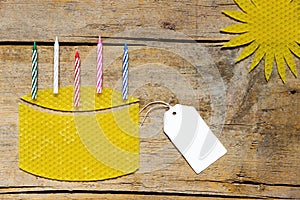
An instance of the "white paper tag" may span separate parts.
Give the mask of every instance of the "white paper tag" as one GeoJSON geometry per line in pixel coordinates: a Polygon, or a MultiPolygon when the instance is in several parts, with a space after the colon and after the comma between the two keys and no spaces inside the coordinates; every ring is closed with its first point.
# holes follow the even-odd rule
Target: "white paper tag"
{"type": "Polygon", "coordinates": [[[218,159],[224,155],[227,151],[225,148],[213,133],[198,113],[194,107],[177,104],[176,106],[171,106],[169,110],[165,112],[164,117],[164,132],[184,157],[192,168],[198,174],[218,159]]]}

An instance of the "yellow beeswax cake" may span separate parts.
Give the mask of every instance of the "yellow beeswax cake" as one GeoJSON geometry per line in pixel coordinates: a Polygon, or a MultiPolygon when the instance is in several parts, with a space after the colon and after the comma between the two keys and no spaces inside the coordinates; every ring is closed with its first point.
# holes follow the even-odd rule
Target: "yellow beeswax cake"
{"type": "Polygon", "coordinates": [[[32,174],[51,179],[71,181],[87,181],[108,179],[131,173],[137,170],[139,166],[139,106],[138,99],[130,96],[127,101],[123,101],[121,93],[112,89],[104,88],[101,94],[96,94],[96,87],[88,86],[84,86],[80,88],[80,107],[75,109],[73,106],[73,87],[68,87],[60,88],[59,94],[56,95],[52,93],[52,89],[46,89],[38,92],[37,100],[32,100],[30,94],[23,96],[19,104],[19,167],[23,170],[32,174]]]}

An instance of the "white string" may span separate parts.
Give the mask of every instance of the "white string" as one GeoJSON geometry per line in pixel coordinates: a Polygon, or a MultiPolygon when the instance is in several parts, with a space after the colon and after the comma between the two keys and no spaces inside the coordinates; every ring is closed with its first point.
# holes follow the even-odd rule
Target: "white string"
{"type": "Polygon", "coordinates": [[[143,118],[142,122],[140,124],[140,128],[142,127],[146,119],[150,112],[151,112],[156,109],[164,108],[168,108],[169,109],[171,107],[170,104],[167,103],[163,101],[153,101],[155,102],[151,102],[147,104],[140,110],[139,114],[143,113],[141,112],[143,111],[148,107],[151,105],[156,104],[164,104],[162,105],[153,107],[148,110],[143,118]]]}
{"type": "Polygon", "coordinates": [[[170,104],[163,101],[154,101],[152,102],[151,102],[147,104],[140,110],[139,114],[143,113],[141,112],[143,111],[148,107],[153,104],[163,104],[169,108],[171,107],[170,104]]]}

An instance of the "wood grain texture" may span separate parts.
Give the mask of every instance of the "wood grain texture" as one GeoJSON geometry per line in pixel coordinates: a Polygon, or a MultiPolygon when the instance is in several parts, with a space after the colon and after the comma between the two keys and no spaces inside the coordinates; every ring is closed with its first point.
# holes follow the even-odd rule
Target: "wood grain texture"
{"type": "MultiPolygon", "coordinates": [[[[0,1],[1,18],[0,23],[0,171],[0,199],[38,199],[42,198],[73,199],[192,199],[203,197],[208,199],[237,198],[300,198],[300,133],[300,81],[287,71],[287,83],[283,85],[275,69],[268,84],[264,78],[262,65],[258,66],[253,72],[249,73],[248,68],[251,58],[235,65],[234,61],[240,50],[220,50],[221,43],[231,36],[218,33],[220,28],[233,22],[220,13],[225,9],[237,9],[232,0],[204,1],[45,1],[39,3],[31,1],[0,1]],[[130,63],[130,93],[141,100],[141,107],[152,100],[164,100],[173,104],[180,103],[195,106],[199,113],[210,126],[227,149],[228,153],[197,176],[162,132],[162,120],[163,110],[154,111],[141,130],[141,166],[139,171],[133,174],[115,179],[93,182],[61,182],[33,176],[18,169],[18,98],[30,92],[31,76],[31,42],[37,39],[39,52],[39,89],[52,87],[53,67],[53,39],[59,34],[61,43],[60,56],[60,86],[73,85],[73,66],[75,49],[79,49],[82,60],[82,85],[93,85],[95,81],[96,67],[94,66],[96,49],[96,37],[103,34],[104,52],[104,84],[108,87],[120,89],[122,46],[125,40],[129,43],[130,63]],[[200,45],[199,53],[195,53],[188,47],[200,45]],[[164,39],[161,33],[170,35],[169,40],[164,39]],[[148,27],[153,31],[141,32],[148,27]],[[131,28],[138,32],[130,32],[131,28]],[[198,40],[198,44],[191,40],[198,40]]],[[[296,66],[300,66],[299,59],[296,66]]]]}
{"type": "Polygon", "coordinates": [[[161,28],[179,31],[195,39],[206,40],[223,40],[228,38],[227,34],[220,35],[219,30],[225,25],[232,23],[229,19],[222,14],[222,10],[230,8],[238,9],[231,0],[223,0],[215,1],[205,0],[201,1],[195,0],[190,1],[186,0],[180,1],[173,0],[169,1],[152,0],[142,1],[127,1],[123,0],[119,1],[106,0],[102,1],[68,1],[62,0],[35,2],[29,0],[23,1],[10,0],[0,1],[1,18],[0,27],[0,41],[53,41],[56,35],[66,42],[90,42],[89,38],[99,36],[108,37],[125,30],[141,27],[161,28]]]}
{"type": "MultiPolygon", "coordinates": [[[[232,51],[223,51],[216,47],[207,47],[211,53],[217,57],[224,56],[219,59],[223,64],[219,66],[221,73],[234,67],[239,73],[231,75],[231,80],[236,76],[245,81],[245,88],[240,88],[240,84],[227,82],[227,91],[233,90],[231,95],[243,95],[234,99],[229,96],[226,104],[229,108],[222,135],[218,136],[228,150],[227,154],[199,175],[195,174],[164,135],[160,127],[156,134],[150,137],[141,130],[141,155],[152,160],[150,164],[159,168],[153,169],[147,169],[150,160],[141,158],[141,167],[140,172],[127,176],[105,181],[95,182],[75,183],[54,181],[36,177],[19,170],[17,159],[17,103],[20,96],[30,92],[30,59],[23,59],[32,52],[30,46],[3,46],[0,51],[2,66],[10,66],[10,71],[3,67],[0,72],[1,85],[0,146],[1,158],[0,177],[6,177],[0,179],[0,193],[25,193],[37,191],[47,191],[51,193],[57,190],[80,191],[127,191],[138,192],[179,193],[195,195],[202,195],[264,198],[268,197],[285,198],[295,198],[299,197],[299,96],[299,81],[290,75],[287,85],[281,85],[279,78],[273,78],[267,85],[259,68],[253,73],[248,74],[246,66],[234,66],[226,61],[228,56],[232,56],[232,51]],[[158,162],[163,159],[163,163],[158,162]]],[[[205,120],[209,123],[212,114],[211,101],[210,97],[205,94],[206,87],[200,77],[196,78],[197,72],[191,64],[170,52],[155,48],[141,47],[130,47],[131,75],[137,78],[136,74],[140,73],[139,68],[148,69],[146,64],[150,63],[151,68],[161,67],[161,62],[166,66],[180,72],[180,76],[184,77],[191,82],[198,99],[189,99],[191,105],[195,105],[205,120]]],[[[163,85],[147,83],[147,77],[141,76],[141,80],[144,84],[132,93],[141,99],[141,106],[150,101],[159,99],[169,101],[178,102],[176,96],[180,96],[181,91],[174,92],[163,85]]],[[[39,46],[39,89],[52,87],[52,56],[53,47],[39,46]]],[[[120,51],[120,47],[106,47],[105,57],[113,62],[104,65],[105,73],[104,79],[109,87],[116,87],[120,74],[120,65],[121,57],[111,53],[120,51]]],[[[61,86],[72,85],[73,55],[76,47],[67,47],[61,47],[61,86]]],[[[86,47],[79,47],[82,60],[82,76],[83,84],[93,84],[92,76],[96,68],[89,64],[93,59],[93,53],[96,47],[86,47]]],[[[146,127],[162,121],[162,111],[152,115],[146,127]]],[[[173,81],[170,77],[174,77],[173,71],[167,71],[171,74],[165,74],[167,81],[173,81]]]]}
{"type": "MultiPolygon", "coordinates": [[[[55,199],[59,200],[72,199],[93,200],[97,199],[102,199],[106,200],[110,199],[119,200],[138,200],[142,199],[147,200],[171,200],[175,199],[182,200],[192,200],[199,199],[199,196],[185,196],[171,195],[167,196],[161,195],[147,195],[139,194],[141,195],[125,194],[91,194],[87,193],[81,194],[77,194],[63,193],[61,194],[50,194],[46,195],[34,194],[29,194],[7,195],[3,195],[2,197],[9,200],[14,199],[32,199],[36,200],[41,199],[48,199],[50,200],[55,199]]],[[[208,200],[223,200],[226,198],[210,197],[201,197],[201,199],[208,200]]],[[[245,200],[249,200],[248,198],[244,198],[245,200]]]]}

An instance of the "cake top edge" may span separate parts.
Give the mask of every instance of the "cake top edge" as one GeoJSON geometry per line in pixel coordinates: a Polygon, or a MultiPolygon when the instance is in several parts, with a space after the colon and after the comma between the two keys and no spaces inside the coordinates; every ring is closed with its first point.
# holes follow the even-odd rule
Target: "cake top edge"
{"type": "Polygon", "coordinates": [[[38,91],[37,97],[36,101],[31,98],[31,94],[27,94],[21,97],[21,100],[34,105],[48,109],[59,111],[65,111],[69,112],[76,111],[96,111],[109,109],[122,106],[128,105],[139,102],[139,99],[129,95],[127,100],[122,100],[122,94],[120,91],[109,88],[103,88],[102,93],[98,94],[96,92],[96,88],[93,86],[82,86],[80,89],[80,102],[78,107],[74,107],[73,99],[73,95],[74,88],[71,86],[67,87],[61,87],[58,94],[54,94],[52,88],[41,90],[38,91]]]}

